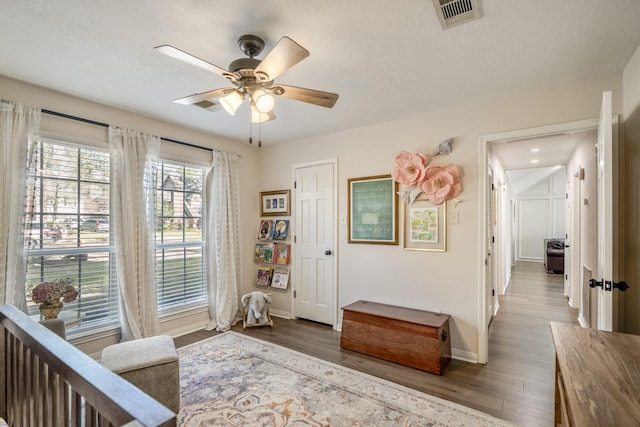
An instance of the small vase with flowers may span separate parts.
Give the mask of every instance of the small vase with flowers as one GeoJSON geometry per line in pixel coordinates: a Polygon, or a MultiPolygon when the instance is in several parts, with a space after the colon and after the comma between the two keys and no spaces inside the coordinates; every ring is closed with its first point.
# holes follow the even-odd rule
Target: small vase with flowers
{"type": "Polygon", "coordinates": [[[55,319],[64,306],[64,303],[69,303],[75,300],[78,296],[78,292],[72,284],[72,280],[68,278],[63,278],[52,281],[40,283],[35,286],[32,290],[32,299],[34,303],[40,304],[39,309],[41,314],[44,319],[55,319]]]}

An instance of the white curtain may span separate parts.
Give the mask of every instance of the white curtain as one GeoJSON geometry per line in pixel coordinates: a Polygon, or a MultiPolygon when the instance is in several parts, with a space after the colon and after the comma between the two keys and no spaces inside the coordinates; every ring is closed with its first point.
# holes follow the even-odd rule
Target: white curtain
{"type": "Polygon", "coordinates": [[[25,277],[26,273],[24,253],[24,242],[22,236],[22,225],[24,212],[28,175],[27,171],[30,166],[34,156],[36,142],[40,124],[41,113],[40,109],[26,106],[2,100],[0,104],[0,281],[0,303],[14,305],[23,311],[27,311],[25,292],[25,277]]]}
{"type": "Polygon", "coordinates": [[[155,190],[155,179],[160,141],[158,137],[127,129],[109,126],[109,142],[111,161],[111,219],[114,235],[118,284],[120,292],[120,317],[123,341],[138,339],[155,335],[158,323],[155,272],[155,214],[154,210],[155,190]]]}
{"type": "Polygon", "coordinates": [[[213,330],[224,331],[229,330],[232,325],[241,319],[240,303],[241,283],[241,239],[240,216],[240,173],[239,169],[240,157],[235,154],[214,151],[212,168],[207,177],[206,190],[206,223],[205,246],[210,320],[207,330],[213,330]]]}

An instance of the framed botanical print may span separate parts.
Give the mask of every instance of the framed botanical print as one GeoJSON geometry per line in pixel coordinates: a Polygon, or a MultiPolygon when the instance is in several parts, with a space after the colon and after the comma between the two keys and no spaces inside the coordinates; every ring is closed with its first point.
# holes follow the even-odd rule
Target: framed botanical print
{"type": "Polygon", "coordinates": [[[417,200],[412,204],[405,204],[404,223],[404,250],[432,251],[446,251],[446,202],[440,205],[434,205],[426,200],[417,200]]]}

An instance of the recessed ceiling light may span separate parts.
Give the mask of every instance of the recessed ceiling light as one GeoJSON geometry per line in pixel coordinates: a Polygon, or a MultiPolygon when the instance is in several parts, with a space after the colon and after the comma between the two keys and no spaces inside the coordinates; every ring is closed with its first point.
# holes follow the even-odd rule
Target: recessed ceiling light
{"type": "Polygon", "coordinates": [[[533,164],[538,163],[538,160],[537,159],[534,159],[529,162],[533,164]]]}
{"type": "Polygon", "coordinates": [[[537,148],[533,148],[529,151],[532,153],[538,152],[540,150],[537,148]]]}

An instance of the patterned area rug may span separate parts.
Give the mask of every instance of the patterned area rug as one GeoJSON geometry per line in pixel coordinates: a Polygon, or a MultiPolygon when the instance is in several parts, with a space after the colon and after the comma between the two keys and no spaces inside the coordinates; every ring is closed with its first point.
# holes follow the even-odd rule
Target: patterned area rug
{"type": "Polygon", "coordinates": [[[252,426],[374,426],[378,427],[421,426],[511,426],[512,424],[472,409],[453,403],[362,373],[234,332],[227,332],[179,349],[181,384],[181,410],[178,416],[179,426],[252,426]]]}

